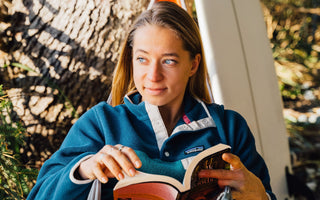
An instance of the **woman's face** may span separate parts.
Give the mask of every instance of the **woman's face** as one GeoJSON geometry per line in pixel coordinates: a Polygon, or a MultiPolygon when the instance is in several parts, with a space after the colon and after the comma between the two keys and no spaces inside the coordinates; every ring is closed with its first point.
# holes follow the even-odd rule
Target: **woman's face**
{"type": "Polygon", "coordinates": [[[136,88],[142,96],[143,100],[158,106],[180,106],[183,99],[186,87],[189,79],[197,70],[201,57],[198,53],[195,58],[190,58],[189,52],[184,49],[182,40],[170,29],[155,25],[146,25],[136,30],[133,42],[133,75],[136,88]]]}

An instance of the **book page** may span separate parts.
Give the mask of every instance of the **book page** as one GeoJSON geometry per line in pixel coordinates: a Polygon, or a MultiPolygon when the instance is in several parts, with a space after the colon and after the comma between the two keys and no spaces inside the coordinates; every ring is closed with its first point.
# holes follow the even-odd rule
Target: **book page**
{"type": "Polygon", "coordinates": [[[230,169],[230,165],[226,162],[222,160],[222,154],[230,151],[230,147],[227,145],[219,144],[204,151],[196,156],[196,157],[192,162],[187,170],[185,177],[184,183],[186,188],[191,188],[180,195],[179,199],[197,199],[201,198],[208,199],[215,199],[222,191],[217,182],[217,179],[213,178],[199,178],[198,175],[199,171],[203,169],[230,169]]]}
{"type": "Polygon", "coordinates": [[[182,183],[175,179],[171,177],[163,175],[151,174],[138,171],[136,175],[132,177],[129,176],[124,173],[125,177],[125,178],[121,180],[115,185],[114,190],[134,184],[140,183],[157,182],[161,182],[166,183],[173,186],[178,190],[181,191],[185,191],[185,187],[182,184],[182,183]]]}
{"type": "Polygon", "coordinates": [[[184,181],[185,185],[183,185],[177,180],[171,177],[162,175],[151,174],[140,172],[138,172],[133,178],[125,174],[125,178],[119,181],[114,188],[114,200],[139,200],[146,199],[163,200],[186,199],[190,200],[195,199],[214,199],[222,192],[217,183],[217,179],[211,178],[198,178],[198,172],[203,169],[224,169],[228,168],[229,164],[222,160],[222,154],[226,152],[230,152],[230,147],[227,145],[219,144],[198,154],[192,161],[185,174],[184,181]]]}

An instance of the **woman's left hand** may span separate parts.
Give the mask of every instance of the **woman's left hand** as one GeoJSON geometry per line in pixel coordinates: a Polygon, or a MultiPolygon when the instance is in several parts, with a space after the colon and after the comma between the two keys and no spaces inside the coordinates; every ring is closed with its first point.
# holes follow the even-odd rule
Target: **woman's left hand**
{"type": "Polygon", "coordinates": [[[218,178],[218,183],[220,187],[229,186],[232,188],[232,198],[238,200],[243,200],[241,199],[250,200],[257,200],[259,199],[264,200],[268,200],[268,198],[264,186],[259,178],[256,176],[245,167],[238,156],[230,153],[224,153],[222,156],[223,160],[231,164],[231,170],[218,169],[202,170],[199,173],[199,177],[204,178],[218,178]]]}

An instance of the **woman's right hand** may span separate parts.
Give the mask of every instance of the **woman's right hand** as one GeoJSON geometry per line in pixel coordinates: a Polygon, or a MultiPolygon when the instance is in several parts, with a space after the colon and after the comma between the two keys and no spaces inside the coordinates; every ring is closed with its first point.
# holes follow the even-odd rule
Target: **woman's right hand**
{"type": "Polygon", "coordinates": [[[116,178],[119,180],[124,178],[123,172],[130,176],[134,176],[136,172],[136,168],[140,168],[142,164],[141,161],[132,148],[118,144],[114,146],[108,145],[104,146],[100,151],[90,158],[81,163],[78,169],[78,171],[82,179],[93,179],[91,180],[98,179],[103,183],[107,183],[109,178],[116,178]]]}

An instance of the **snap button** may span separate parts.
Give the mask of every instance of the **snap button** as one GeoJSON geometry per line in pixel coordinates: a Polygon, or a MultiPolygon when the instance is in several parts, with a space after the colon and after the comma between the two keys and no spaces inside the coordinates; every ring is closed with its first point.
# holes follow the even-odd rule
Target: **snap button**
{"type": "Polygon", "coordinates": [[[164,154],[167,158],[168,157],[170,156],[170,153],[166,151],[164,154]]]}

